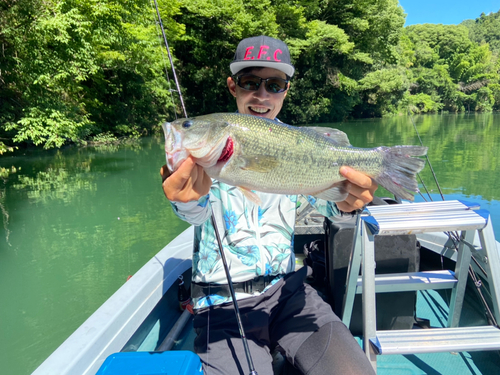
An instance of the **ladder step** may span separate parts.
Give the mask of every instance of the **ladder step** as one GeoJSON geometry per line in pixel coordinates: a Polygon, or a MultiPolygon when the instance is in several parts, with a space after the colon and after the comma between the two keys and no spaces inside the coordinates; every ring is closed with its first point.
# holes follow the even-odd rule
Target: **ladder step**
{"type": "Polygon", "coordinates": [[[476,327],[442,328],[378,331],[375,339],[369,339],[372,345],[376,354],[412,354],[438,352],[458,352],[465,351],[496,350],[500,350],[500,330],[493,326],[477,326],[476,327]]]}
{"type": "Polygon", "coordinates": [[[449,200],[451,201],[424,202],[408,204],[392,205],[369,206],[365,208],[371,215],[384,216],[382,215],[394,217],[396,215],[415,213],[436,213],[444,211],[452,211],[475,210],[480,209],[480,205],[473,202],[454,200],[449,200]]]}
{"type": "Polygon", "coordinates": [[[370,216],[363,216],[362,219],[368,226],[373,234],[384,235],[390,235],[413,234],[428,232],[472,230],[481,229],[485,227],[487,223],[488,211],[484,210],[472,211],[474,210],[464,210],[462,211],[443,211],[439,213],[422,213],[418,212],[407,215],[383,216],[376,215],[370,216]]]}
{"type": "MultiPolygon", "coordinates": [[[[440,270],[436,271],[428,271],[409,273],[399,273],[375,275],[375,290],[377,293],[410,291],[434,289],[451,289],[456,285],[457,280],[453,271],[447,270],[440,270]]],[[[357,279],[356,294],[362,294],[362,276],[357,279]]]]}

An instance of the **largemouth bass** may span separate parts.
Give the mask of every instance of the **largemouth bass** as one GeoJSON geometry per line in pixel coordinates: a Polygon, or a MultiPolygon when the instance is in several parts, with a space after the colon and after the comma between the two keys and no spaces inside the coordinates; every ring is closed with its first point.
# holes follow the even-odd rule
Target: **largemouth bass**
{"type": "Polygon", "coordinates": [[[413,200],[413,193],[418,192],[418,185],[414,176],[424,167],[425,161],[413,156],[424,156],[427,151],[427,147],[413,146],[378,147],[372,149],[358,148],[351,146],[345,133],[336,129],[317,127],[295,127],[279,122],[255,116],[232,113],[217,113],[185,119],[179,119],[171,123],[164,124],[167,165],[172,172],[191,154],[210,177],[230,185],[239,187],[247,198],[259,205],[260,199],[251,190],[281,194],[305,194],[336,202],[343,201],[348,195],[344,182],[345,178],[339,173],[340,166],[348,166],[373,178],[378,184],[394,194],[404,199],[413,200]]]}

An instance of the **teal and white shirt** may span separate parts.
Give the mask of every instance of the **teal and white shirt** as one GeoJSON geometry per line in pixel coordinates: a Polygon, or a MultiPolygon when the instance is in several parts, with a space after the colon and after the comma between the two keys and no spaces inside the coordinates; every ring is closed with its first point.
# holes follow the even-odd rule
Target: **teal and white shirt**
{"type": "MultiPolygon", "coordinates": [[[[297,201],[297,195],[283,195],[255,192],[263,202],[259,206],[247,200],[238,188],[214,180],[209,194],[196,201],[185,203],[171,202],[175,213],[180,218],[195,226],[192,281],[197,282],[227,284],[225,273],[219,253],[217,241],[211,219],[211,208],[213,209],[218,229],[233,282],[243,282],[263,275],[277,276],[271,285],[295,269],[295,259],[293,249],[294,230],[297,201]]],[[[308,201],[324,216],[331,217],[339,215],[339,211],[334,203],[308,196],[308,201]]],[[[212,295],[194,301],[194,309],[229,302],[231,297],[212,295]]],[[[236,293],[236,299],[252,296],[245,293],[236,293]]]]}

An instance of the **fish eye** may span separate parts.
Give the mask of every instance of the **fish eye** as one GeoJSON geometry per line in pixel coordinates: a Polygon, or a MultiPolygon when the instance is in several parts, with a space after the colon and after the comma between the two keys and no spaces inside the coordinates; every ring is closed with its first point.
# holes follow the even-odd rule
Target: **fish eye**
{"type": "Polygon", "coordinates": [[[192,126],[192,124],[193,124],[191,120],[187,120],[182,123],[182,127],[186,129],[192,126]]]}

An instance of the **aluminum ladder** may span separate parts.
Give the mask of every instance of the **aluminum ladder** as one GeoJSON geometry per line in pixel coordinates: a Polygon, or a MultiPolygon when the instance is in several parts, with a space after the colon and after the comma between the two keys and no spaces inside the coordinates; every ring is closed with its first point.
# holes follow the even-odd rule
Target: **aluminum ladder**
{"type": "Polygon", "coordinates": [[[493,326],[469,327],[458,327],[464,298],[472,252],[470,247],[477,231],[482,249],[488,259],[488,282],[492,300],[494,317],[500,323],[500,260],[489,213],[476,205],[458,201],[443,201],[383,206],[369,206],[358,218],[352,253],[346,283],[346,290],[343,306],[343,321],[349,328],[354,301],[355,294],[362,294],[362,301],[364,350],[376,371],[376,356],[382,354],[412,354],[434,352],[489,350],[500,349],[500,330],[493,326]],[[395,274],[375,275],[375,262],[374,235],[382,235],[417,234],[427,232],[446,232],[449,231],[461,231],[455,271],[445,270],[395,274]],[[426,290],[429,289],[452,289],[450,302],[447,328],[376,331],[376,293],[426,290]],[[360,269],[362,277],[358,277],[360,269]]]}

